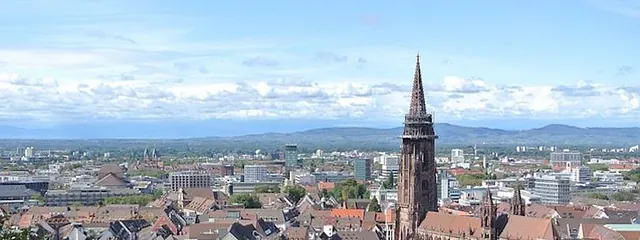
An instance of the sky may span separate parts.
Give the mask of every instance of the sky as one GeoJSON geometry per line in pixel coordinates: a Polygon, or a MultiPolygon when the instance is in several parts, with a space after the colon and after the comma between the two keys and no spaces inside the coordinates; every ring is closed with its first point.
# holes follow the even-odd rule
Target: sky
{"type": "Polygon", "coordinates": [[[420,1],[309,1],[287,0],[258,1],[90,0],[4,0],[0,14],[0,126],[47,127],[97,121],[120,123],[142,121],[152,123],[203,121],[308,121],[370,126],[399,126],[407,110],[416,57],[420,54],[428,107],[437,122],[500,127],[508,123],[564,123],[582,126],[636,126],[640,111],[640,1],[636,0],[420,1]]]}

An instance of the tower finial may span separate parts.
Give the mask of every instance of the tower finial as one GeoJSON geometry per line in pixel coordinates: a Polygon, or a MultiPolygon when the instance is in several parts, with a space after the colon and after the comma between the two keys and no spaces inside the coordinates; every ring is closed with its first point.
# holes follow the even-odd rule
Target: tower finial
{"type": "Polygon", "coordinates": [[[418,116],[423,116],[427,114],[426,110],[426,106],[424,92],[422,82],[421,70],[419,58],[419,52],[416,57],[416,64],[412,89],[411,100],[410,104],[409,115],[418,116]]]}

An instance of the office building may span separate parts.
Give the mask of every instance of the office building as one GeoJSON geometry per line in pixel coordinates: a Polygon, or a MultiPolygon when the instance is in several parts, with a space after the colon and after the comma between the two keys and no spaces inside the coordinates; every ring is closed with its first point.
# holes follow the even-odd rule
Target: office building
{"type": "Polygon", "coordinates": [[[255,193],[255,188],[258,186],[279,187],[281,183],[277,182],[262,182],[258,183],[254,182],[255,183],[241,182],[231,182],[233,183],[228,183],[227,188],[226,186],[225,192],[229,195],[247,193],[255,193]]]}
{"type": "Polygon", "coordinates": [[[624,180],[624,176],[623,174],[619,172],[603,171],[594,171],[592,177],[593,175],[592,179],[596,181],[605,182],[623,182],[624,180]]]}
{"type": "Polygon", "coordinates": [[[296,171],[291,171],[289,181],[295,184],[308,185],[314,185],[317,183],[316,178],[316,176],[312,174],[308,171],[303,171],[300,170],[296,171]]]}
{"type": "Polygon", "coordinates": [[[267,180],[267,166],[265,165],[245,165],[244,168],[244,182],[250,183],[257,182],[263,182],[267,180]]]}
{"type": "Polygon", "coordinates": [[[86,206],[98,205],[99,203],[103,203],[104,200],[109,197],[118,197],[136,195],[141,194],[140,191],[132,189],[114,189],[102,188],[88,187],[86,188],[80,188],[64,190],[51,190],[47,191],[44,197],[47,206],[69,206],[75,204],[80,204],[86,206]]]}
{"type": "Polygon", "coordinates": [[[299,166],[298,161],[298,150],[297,145],[293,144],[289,144],[285,146],[285,166],[287,167],[294,168],[299,166]]]}
{"type": "Polygon", "coordinates": [[[32,147],[29,147],[25,148],[24,152],[24,156],[26,157],[30,157],[34,156],[34,151],[35,153],[34,147],[30,146],[32,147]]]}
{"type": "Polygon", "coordinates": [[[43,195],[47,192],[49,185],[49,181],[2,181],[4,182],[0,182],[0,187],[3,186],[13,186],[22,185],[26,187],[28,189],[41,194],[43,195]]]}
{"type": "Polygon", "coordinates": [[[396,180],[398,176],[399,166],[399,156],[395,155],[383,155],[381,161],[382,159],[382,164],[381,162],[382,168],[381,173],[380,180],[384,181],[384,180],[388,179],[390,174],[392,174],[396,180]]]}
{"type": "Polygon", "coordinates": [[[324,172],[317,172],[311,173],[316,176],[315,177],[317,181],[322,182],[330,182],[339,183],[345,180],[350,178],[354,178],[354,176],[350,174],[343,172],[330,171],[326,171],[324,172]]]}
{"type": "Polygon", "coordinates": [[[32,194],[35,194],[36,192],[30,190],[23,185],[0,185],[0,204],[8,207],[10,211],[15,211],[24,206],[28,201],[32,194]]]}
{"type": "Polygon", "coordinates": [[[438,200],[450,200],[456,202],[460,199],[460,194],[459,184],[455,177],[451,176],[446,170],[438,170],[437,178],[438,190],[437,188],[438,200]]]}
{"type": "Polygon", "coordinates": [[[564,150],[566,151],[558,152],[554,152],[550,153],[550,163],[553,165],[565,165],[568,163],[572,165],[573,166],[578,166],[582,164],[583,158],[583,154],[579,152],[564,150]]]}
{"type": "Polygon", "coordinates": [[[577,166],[579,167],[575,167],[571,168],[571,181],[576,182],[584,183],[588,182],[591,182],[592,178],[592,172],[590,168],[586,166],[577,166]]]}
{"type": "Polygon", "coordinates": [[[169,179],[171,186],[171,188],[174,192],[180,189],[191,188],[204,188],[211,187],[212,183],[212,178],[211,174],[207,173],[193,172],[177,172],[169,174],[169,179]]]}
{"type": "Polygon", "coordinates": [[[354,161],[354,172],[355,178],[356,180],[360,180],[367,181],[371,179],[371,170],[372,160],[370,159],[357,159],[355,160],[354,161]]]}
{"type": "Polygon", "coordinates": [[[464,151],[461,149],[452,149],[451,152],[451,162],[464,162],[464,151]]]}
{"type": "Polygon", "coordinates": [[[540,197],[540,202],[543,204],[562,204],[560,205],[568,204],[570,200],[570,183],[569,179],[561,177],[555,176],[543,176],[539,177],[536,177],[529,179],[529,186],[532,187],[531,192],[536,195],[540,197]]]}

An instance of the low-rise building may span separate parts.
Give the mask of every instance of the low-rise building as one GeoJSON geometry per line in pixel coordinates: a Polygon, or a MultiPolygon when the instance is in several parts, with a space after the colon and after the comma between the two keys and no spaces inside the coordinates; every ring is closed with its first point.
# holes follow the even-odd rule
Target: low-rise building
{"type": "Polygon", "coordinates": [[[97,205],[105,200],[106,198],[111,197],[127,196],[140,194],[140,191],[132,189],[112,189],[101,187],[91,187],[87,188],[83,188],[63,190],[49,190],[45,195],[45,201],[47,206],[69,206],[74,204],[89,205],[97,205]]]}

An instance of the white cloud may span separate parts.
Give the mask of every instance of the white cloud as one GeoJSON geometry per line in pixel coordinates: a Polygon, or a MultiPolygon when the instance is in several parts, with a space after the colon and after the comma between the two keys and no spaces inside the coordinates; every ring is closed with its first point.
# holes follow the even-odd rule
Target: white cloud
{"type": "MultiPolygon", "coordinates": [[[[3,104],[0,108],[1,117],[7,119],[19,119],[60,121],[86,119],[197,119],[220,118],[299,118],[331,119],[349,117],[363,117],[390,120],[401,118],[407,110],[410,80],[404,85],[386,84],[316,83],[302,80],[239,82],[200,84],[187,83],[159,85],[142,81],[107,81],[95,80],[87,81],[80,79],[57,81],[53,79],[32,80],[13,73],[0,73],[0,88],[3,104]]],[[[553,86],[540,86],[513,88],[495,86],[478,79],[469,80],[453,77],[446,77],[440,83],[445,86],[454,82],[454,86],[476,85],[485,87],[485,91],[459,92],[460,88],[451,88],[447,91],[427,92],[429,107],[441,118],[450,119],[454,118],[471,119],[501,116],[525,116],[534,118],[589,117],[606,114],[618,117],[622,115],[636,116],[640,107],[640,96],[630,88],[616,88],[600,85],[591,89],[607,94],[579,97],[552,90],[553,86]],[[460,96],[451,97],[452,93],[460,96]]],[[[563,86],[567,92],[584,87],[583,83],[573,87],[563,86]]]]}
{"type": "MultiPolygon", "coordinates": [[[[388,46],[340,46],[329,48],[321,43],[325,39],[287,40],[255,38],[222,39],[208,26],[198,28],[196,20],[187,16],[162,16],[151,14],[124,14],[128,8],[114,3],[100,10],[82,4],[83,10],[92,10],[91,14],[66,16],[70,14],[57,6],[38,5],[48,16],[34,19],[23,17],[35,15],[31,12],[0,11],[1,15],[29,25],[0,25],[6,37],[0,40],[0,119],[21,119],[33,121],[71,121],[81,119],[159,119],[260,118],[304,118],[327,119],[351,117],[396,121],[407,111],[415,50],[388,46]],[[51,24],[38,19],[51,19],[51,24]]],[[[481,69],[496,68],[496,61],[423,52],[423,71],[428,106],[438,115],[437,119],[471,119],[504,117],[555,118],[606,116],[618,118],[640,117],[640,88],[631,86],[624,88],[586,82],[569,85],[496,85],[493,79],[457,77],[458,71],[443,77],[434,77],[429,70],[461,63],[481,69]],[[448,65],[441,64],[445,58],[448,65]]],[[[136,4],[124,0],[123,4],[136,4]]]]}

